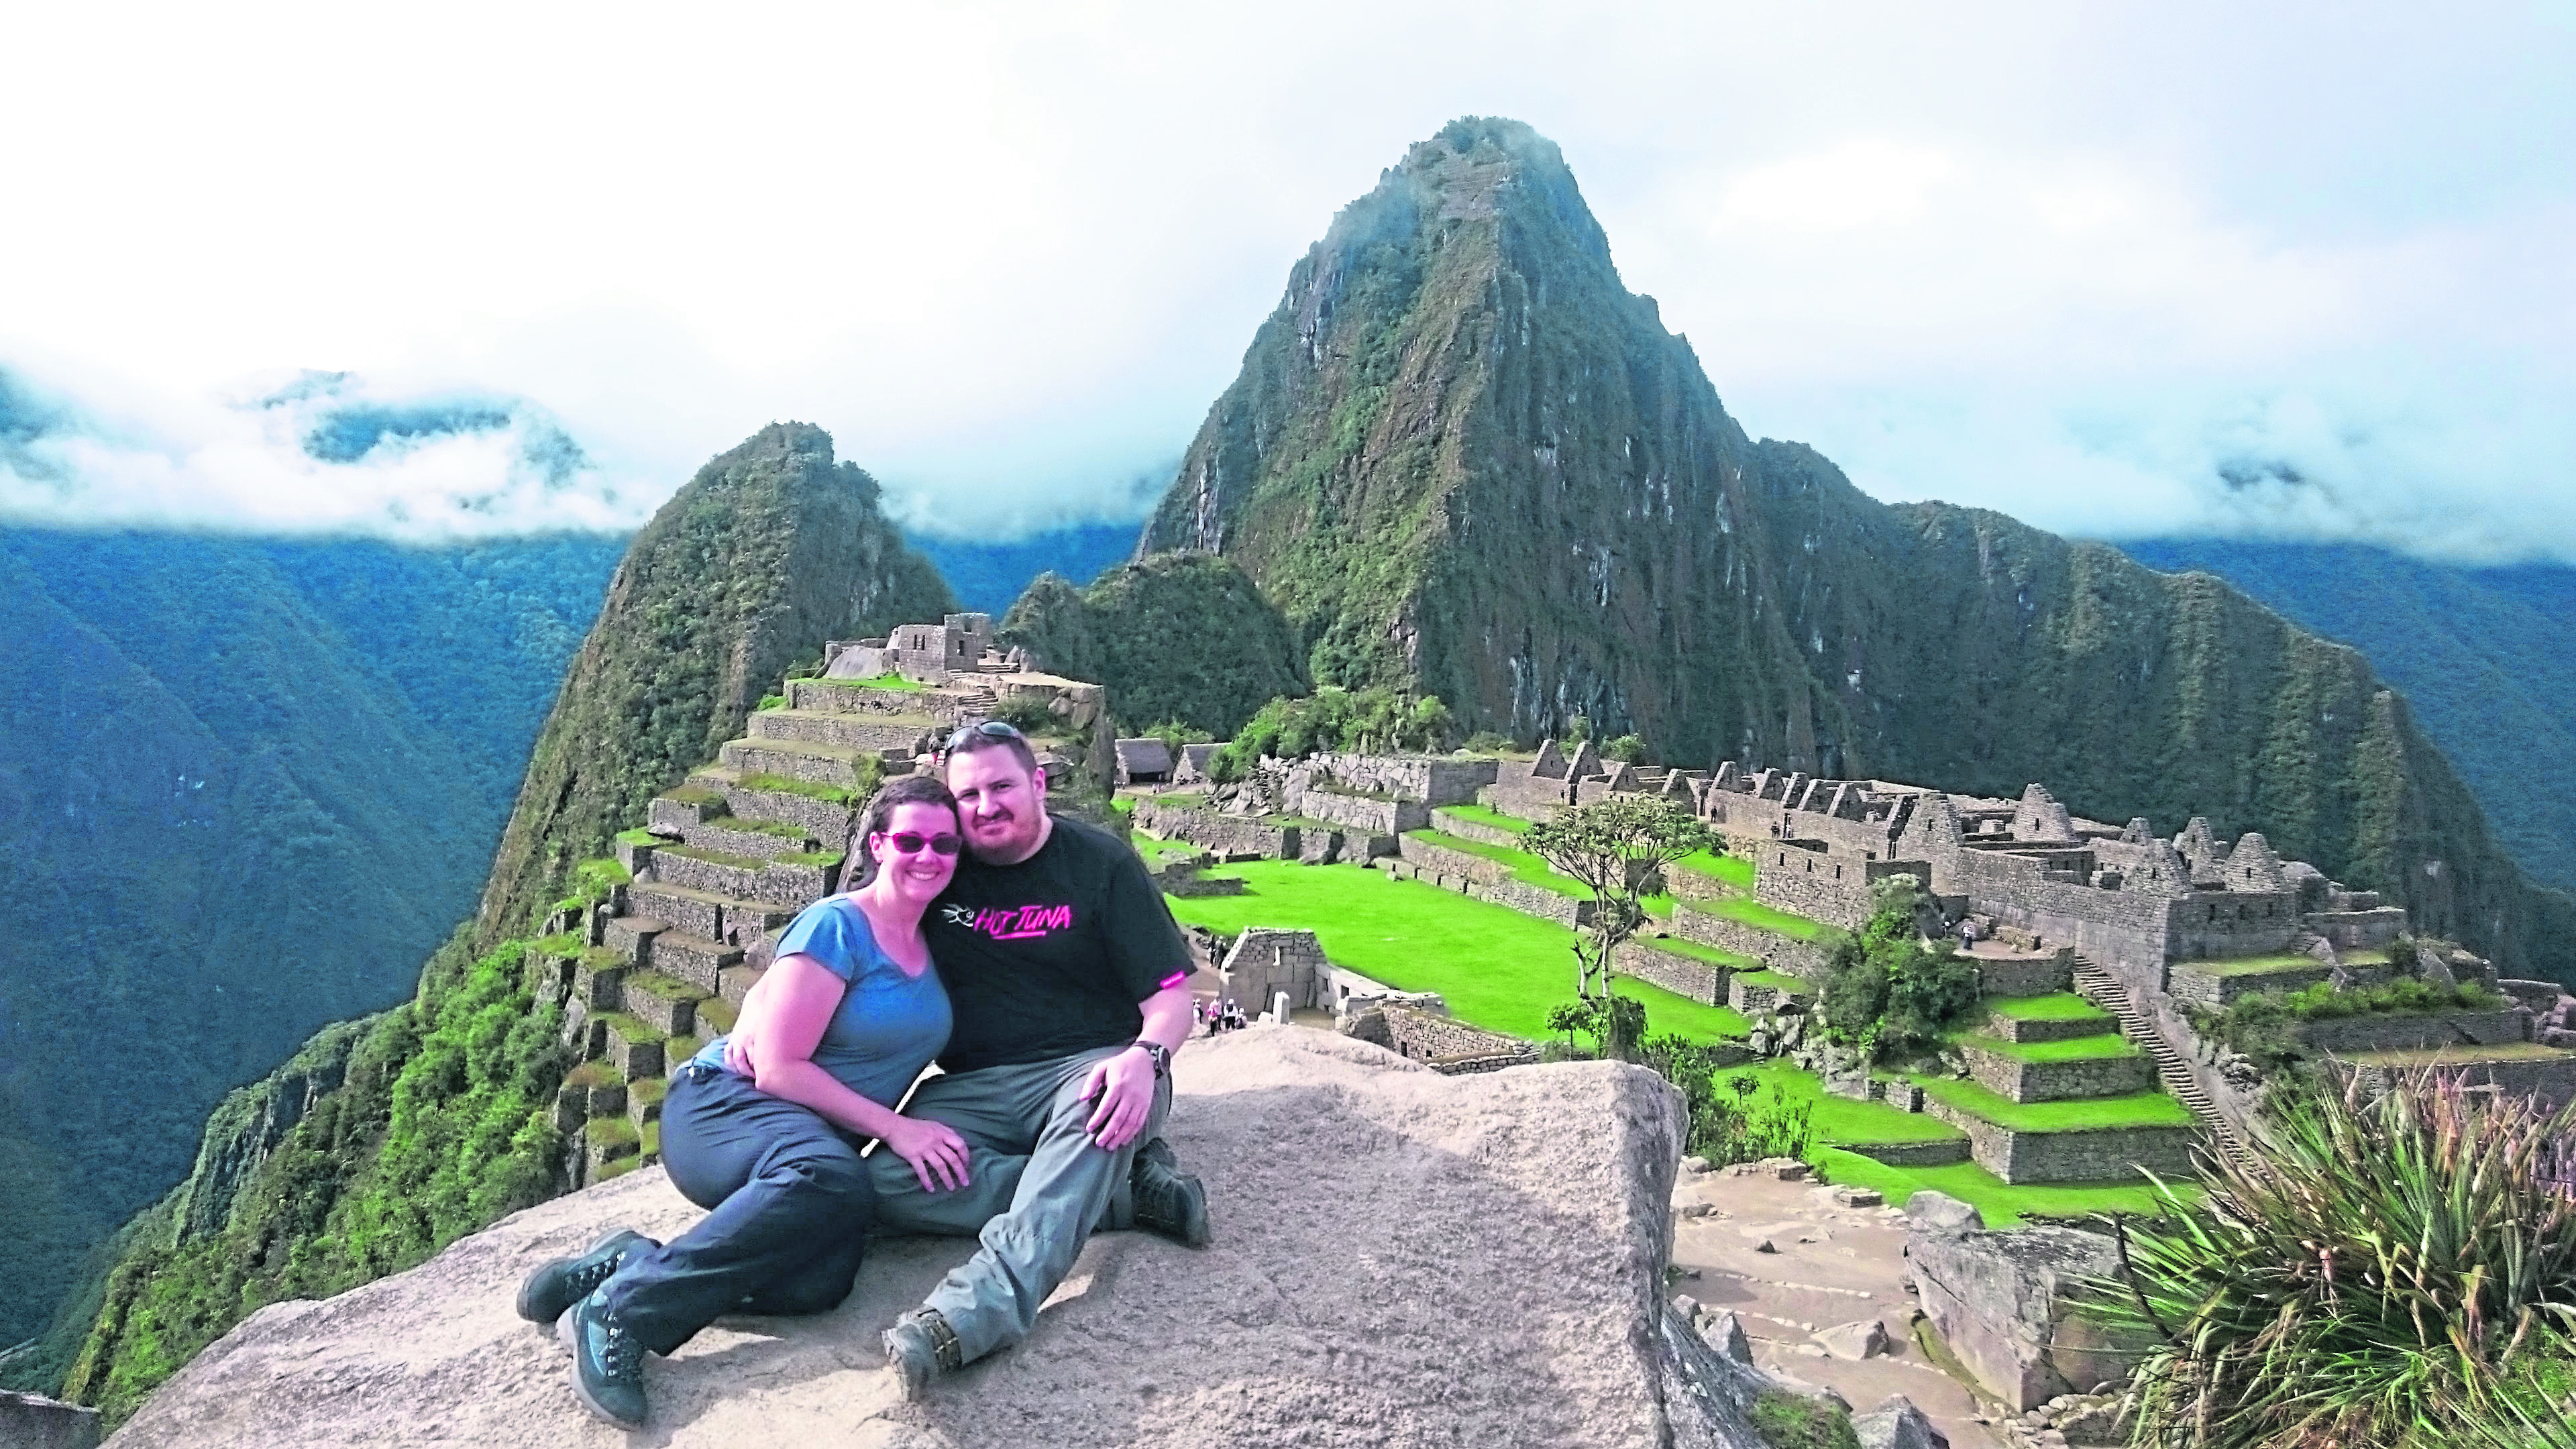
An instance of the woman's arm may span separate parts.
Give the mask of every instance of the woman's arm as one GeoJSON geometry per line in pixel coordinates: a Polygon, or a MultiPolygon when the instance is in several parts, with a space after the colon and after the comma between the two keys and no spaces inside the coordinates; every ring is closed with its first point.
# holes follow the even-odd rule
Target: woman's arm
{"type": "Polygon", "coordinates": [[[905,1117],[849,1089],[810,1059],[848,987],[812,956],[798,953],[777,960],[747,999],[737,1027],[746,1043],[753,1084],[762,1092],[805,1106],[853,1133],[879,1138],[912,1165],[927,1191],[964,1186],[968,1180],[964,1141],[943,1125],[905,1117]]]}

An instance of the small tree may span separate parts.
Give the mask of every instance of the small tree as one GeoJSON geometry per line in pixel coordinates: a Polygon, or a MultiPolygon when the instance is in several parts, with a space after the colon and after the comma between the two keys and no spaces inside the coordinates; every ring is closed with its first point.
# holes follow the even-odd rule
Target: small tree
{"type": "Polygon", "coordinates": [[[1632,764],[1642,763],[1646,756],[1645,744],[1640,736],[1632,733],[1617,737],[1604,746],[1602,752],[1606,758],[1618,762],[1632,764]]]}
{"type": "Polygon", "coordinates": [[[1576,934],[1577,997],[1589,1000],[1596,984],[1606,996],[1613,952],[1636,933],[1643,920],[1642,890],[1665,866],[1714,844],[1714,835],[1693,815],[1664,798],[1615,794],[1598,801],[1564,810],[1555,819],[1534,825],[1524,838],[1527,848],[1592,891],[1595,906],[1590,926],[1576,934]]]}

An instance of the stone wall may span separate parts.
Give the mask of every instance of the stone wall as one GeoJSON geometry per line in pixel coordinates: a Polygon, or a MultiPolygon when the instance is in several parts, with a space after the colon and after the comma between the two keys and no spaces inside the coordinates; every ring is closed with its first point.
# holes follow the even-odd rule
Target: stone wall
{"type": "Polygon", "coordinates": [[[1613,955],[1614,969],[1694,1001],[1715,1005],[1727,1003],[1730,969],[1696,957],[1658,948],[1651,940],[1633,939],[1618,946],[1613,955]]]}
{"type": "Polygon", "coordinates": [[[2299,1033],[2310,1048],[2321,1053],[2347,1054],[2378,1051],[2409,1050],[2468,1044],[2518,1043],[2528,1040],[2531,1018],[2526,1011],[2509,1009],[2491,1012],[2454,1012],[2418,1015],[2374,1015],[2313,1020],[2300,1024],[2299,1033]]]}
{"type": "Polygon", "coordinates": [[[1432,812],[1431,827],[1442,832],[1479,843],[1520,850],[1525,845],[1519,832],[1467,818],[1445,809],[1437,809],[1432,812]]]}
{"type": "Polygon", "coordinates": [[[1788,987],[1769,982],[1759,982],[1742,973],[1731,974],[1727,985],[1728,993],[1727,1005],[1740,1014],[1749,1017],[1775,1011],[1786,1001],[1802,993],[1788,987]]]}
{"type": "Polygon", "coordinates": [[[2186,898],[2170,902],[2166,952],[2173,959],[2195,958],[2214,959],[2268,955],[2286,951],[2302,928],[2294,892],[2228,892],[2196,891],[2186,898]]]}
{"type": "Polygon", "coordinates": [[[1537,1061],[1537,1048],[1526,1041],[1459,1022],[1448,1016],[1389,1002],[1354,1013],[1341,1026],[1342,1033],[1381,1046],[1442,1073],[1453,1075],[1483,1072],[1537,1061]]]}
{"type": "Polygon", "coordinates": [[[1255,927],[1245,930],[1218,970],[1225,996],[1237,1002],[1245,1012],[1255,1014],[1272,1009],[1276,993],[1287,992],[1292,1010],[1329,1007],[1325,986],[1331,968],[1312,930],[1255,927]]]}
{"type": "Polygon", "coordinates": [[[1952,852],[1948,863],[1935,856],[1933,889],[1942,894],[1967,895],[1974,910],[2021,928],[2050,943],[2071,945],[2133,987],[2162,990],[2170,898],[2144,891],[2107,890],[2050,878],[2037,860],[1992,851],[1962,848],[1952,852]]]}
{"type": "Polygon", "coordinates": [[[1382,799],[1315,786],[1292,791],[1285,802],[1287,813],[1381,835],[1393,835],[1427,827],[1431,822],[1430,807],[1416,800],[1382,799]]]}
{"type": "Polygon", "coordinates": [[[1371,755],[1351,753],[1329,753],[1313,757],[1313,762],[1337,781],[1353,789],[1421,802],[1427,807],[1471,803],[1477,799],[1479,789],[1496,783],[1501,762],[1493,759],[1422,755],[1371,755]]]}
{"type": "Polygon", "coordinates": [[[1475,853],[1459,850],[1412,836],[1403,836],[1398,841],[1398,856],[1423,871],[1482,884],[1490,884],[1512,880],[1513,873],[1510,865],[1475,853]]]}
{"type": "Polygon", "coordinates": [[[2122,1056],[2050,1061],[2025,1061],[2004,1053],[1978,1049],[1971,1040],[1964,1051],[1973,1081],[2020,1104],[2130,1094],[2154,1089],[2158,1080],[2153,1060],[2140,1052],[2122,1056]]]}
{"type": "Polygon", "coordinates": [[[1144,799],[1137,802],[1133,824],[1165,839],[1181,840],[1225,855],[1296,859],[1303,845],[1300,828],[1144,799]]]}
{"type": "Polygon", "coordinates": [[[2072,987],[2073,948],[2064,948],[2044,955],[1964,953],[1979,969],[1979,994],[2011,998],[2065,992],[2072,987]]]}
{"type": "Polygon", "coordinates": [[[1860,856],[1816,851],[1786,842],[1774,842],[1756,857],[1755,899],[1768,906],[1853,931],[1866,927],[1872,908],[1871,883],[1899,873],[1911,874],[1928,887],[1931,874],[1929,863],[1867,859],[1860,856]]]}
{"type": "MultiPolygon", "coordinates": [[[[2554,1105],[2576,1101],[2576,1054],[2560,1054],[2551,1057],[2462,1063],[2451,1069],[2460,1072],[2470,1086],[2491,1085],[2510,1094],[2534,1096],[2554,1105]]],[[[2384,1066],[2345,1064],[2343,1069],[2359,1074],[2366,1092],[2381,1092],[2394,1086],[2398,1071],[2384,1066]]]]}
{"type": "Polygon", "coordinates": [[[2194,1170],[2191,1152],[2200,1135],[2197,1127],[2162,1126],[2052,1132],[2014,1131],[1934,1099],[1926,1101],[1926,1113],[1963,1129],[1969,1136],[1973,1161],[2008,1184],[2137,1181],[2140,1166],[2172,1179],[2187,1176],[2194,1170]]]}
{"type": "Polygon", "coordinates": [[[1819,978],[1831,953],[1828,946],[1781,935],[1729,918],[1695,910],[1687,903],[1678,903],[1670,922],[1670,933],[1701,944],[1756,957],[1772,970],[1809,979],[1819,978]]]}
{"type": "Polygon", "coordinates": [[[1471,884],[1466,892],[1469,896],[1575,929],[1590,924],[1596,903],[1588,898],[1577,898],[1514,879],[1471,884]]]}
{"type": "Polygon", "coordinates": [[[2340,951],[2380,949],[2405,932],[2407,921],[2405,909],[2398,907],[2378,907],[2364,910],[2307,912],[2301,918],[2302,926],[2326,938],[2340,951]]]}

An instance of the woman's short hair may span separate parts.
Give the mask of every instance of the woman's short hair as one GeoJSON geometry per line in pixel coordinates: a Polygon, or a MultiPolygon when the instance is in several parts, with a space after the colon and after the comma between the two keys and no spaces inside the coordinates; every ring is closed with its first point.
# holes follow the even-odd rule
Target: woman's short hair
{"type": "Polygon", "coordinates": [[[876,872],[876,861],[868,846],[869,836],[885,831],[895,809],[906,804],[927,804],[944,808],[956,817],[959,813],[956,799],[943,780],[935,775],[910,774],[886,783],[872,795],[861,812],[846,851],[843,890],[866,885],[876,872]]]}

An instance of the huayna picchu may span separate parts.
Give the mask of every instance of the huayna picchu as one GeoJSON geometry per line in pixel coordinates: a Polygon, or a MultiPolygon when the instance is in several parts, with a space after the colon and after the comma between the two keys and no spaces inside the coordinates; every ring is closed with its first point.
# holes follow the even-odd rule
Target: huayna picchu
{"type": "Polygon", "coordinates": [[[2206,574],[2160,575],[2099,544],[2073,544],[1982,509],[1876,503],[1807,446],[1752,438],[1726,413],[1688,341],[1665,331],[1653,300],[1630,294],[1558,148],[1517,121],[1464,118],[1414,147],[1299,260],[1141,537],[1140,552],[1206,549],[1233,559],[1301,634],[1316,684],[1388,684],[1444,700],[1464,725],[1535,743],[1585,717],[1605,739],[1633,731],[1663,760],[1707,770],[1726,760],[1828,776],[1927,780],[1992,796],[2044,779],[2078,812],[2177,820],[2205,814],[2223,835],[2258,829],[2281,851],[2405,905],[2422,929],[2461,939],[2515,971],[2576,980],[2576,898],[2538,887],[2499,845],[2460,779],[2358,653],[2302,631],[2206,574]]]}

